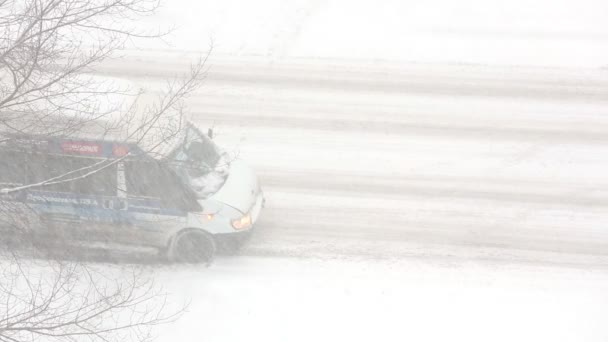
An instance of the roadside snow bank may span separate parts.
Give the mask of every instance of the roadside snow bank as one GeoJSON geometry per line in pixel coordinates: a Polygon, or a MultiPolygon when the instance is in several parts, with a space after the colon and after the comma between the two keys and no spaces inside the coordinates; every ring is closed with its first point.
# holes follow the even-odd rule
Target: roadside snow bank
{"type": "Polygon", "coordinates": [[[333,341],[608,341],[608,329],[605,324],[605,309],[608,304],[608,276],[605,272],[543,267],[513,266],[466,263],[426,263],[404,260],[398,262],[288,259],[240,257],[221,259],[209,269],[194,269],[190,267],[178,267],[158,272],[157,280],[176,296],[177,302],[180,296],[193,298],[189,312],[174,325],[162,327],[160,341],[333,341]]]}

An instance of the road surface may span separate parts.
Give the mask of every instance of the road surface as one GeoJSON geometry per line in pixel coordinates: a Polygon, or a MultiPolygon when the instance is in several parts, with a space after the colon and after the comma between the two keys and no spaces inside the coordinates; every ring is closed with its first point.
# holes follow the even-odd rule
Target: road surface
{"type": "MultiPolygon", "coordinates": [[[[250,162],[256,168],[268,200],[251,242],[242,250],[243,255],[330,258],[431,258],[444,261],[466,259],[514,262],[531,262],[603,268],[608,266],[608,69],[537,68],[423,64],[360,63],[331,60],[289,60],[269,63],[262,58],[212,56],[204,85],[186,102],[192,119],[203,126],[214,126],[218,144],[250,162]]],[[[165,79],[184,72],[193,55],[149,50],[123,60],[108,62],[99,69],[99,74],[123,78],[156,91],[165,79]]]]}

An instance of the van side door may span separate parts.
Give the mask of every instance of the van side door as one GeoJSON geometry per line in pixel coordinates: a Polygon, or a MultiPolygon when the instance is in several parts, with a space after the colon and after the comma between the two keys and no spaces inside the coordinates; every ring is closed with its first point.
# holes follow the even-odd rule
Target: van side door
{"type": "Polygon", "coordinates": [[[124,162],[124,175],[128,210],[123,213],[124,229],[120,234],[121,240],[126,242],[161,247],[165,244],[168,236],[176,229],[186,227],[188,211],[192,209],[192,199],[186,195],[176,175],[166,168],[159,162],[151,160],[129,160],[124,162]]]}
{"type": "MultiPolygon", "coordinates": [[[[14,235],[17,232],[22,232],[28,228],[34,215],[24,201],[23,191],[0,193],[0,241],[6,241],[20,237],[14,235]]],[[[23,152],[4,148],[0,148],[0,189],[9,189],[19,187],[25,185],[25,173],[27,160],[23,152]]]]}
{"type": "Polygon", "coordinates": [[[42,236],[61,241],[87,241],[108,242],[112,240],[112,228],[116,221],[114,203],[117,199],[117,169],[112,160],[80,157],[65,155],[37,154],[32,156],[28,164],[27,180],[28,184],[42,183],[28,191],[27,200],[35,209],[40,219],[42,236]]]}

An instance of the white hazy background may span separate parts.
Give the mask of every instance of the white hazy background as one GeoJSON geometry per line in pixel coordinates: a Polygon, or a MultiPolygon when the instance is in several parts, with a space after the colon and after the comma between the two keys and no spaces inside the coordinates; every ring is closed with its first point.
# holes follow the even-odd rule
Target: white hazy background
{"type": "Polygon", "coordinates": [[[213,45],[209,76],[202,89],[187,103],[194,120],[203,125],[216,124],[220,145],[237,151],[258,170],[268,201],[254,239],[240,257],[220,257],[211,268],[176,266],[152,270],[177,302],[191,297],[190,311],[174,325],[159,328],[160,341],[608,341],[608,216],[607,212],[608,136],[608,0],[453,1],[239,0],[210,1],[170,0],[145,26],[177,26],[164,44],[137,41],[138,49],[126,50],[127,59],[105,66],[101,72],[140,85],[149,85],[182,69],[192,57],[213,45]]]}
{"type": "Polygon", "coordinates": [[[599,67],[608,65],[608,26],[605,19],[608,14],[608,2],[600,0],[481,1],[477,0],[452,1],[442,0],[416,1],[393,1],[301,0],[292,1],[266,0],[251,2],[241,0],[213,1],[174,0],[166,3],[160,13],[150,21],[155,25],[163,22],[176,26],[176,31],[170,38],[169,47],[178,50],[206,50],[211,38],[215,43],[215,51],[219,54],[265,56],[271,61],[291,57],[331,58],[355,60],[386,60],[393,61],[514,65],[599,67]]]}

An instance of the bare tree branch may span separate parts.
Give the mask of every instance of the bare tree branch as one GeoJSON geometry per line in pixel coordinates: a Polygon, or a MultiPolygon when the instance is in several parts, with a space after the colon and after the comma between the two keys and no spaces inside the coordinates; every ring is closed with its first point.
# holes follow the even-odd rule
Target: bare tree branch
{"type": "MultiPolygon", "coordinates": [[[[154,14],[159,5],[158,0],[0,0],[0,145],[9,144],[25,137],[71,138],[93,133],[100,141],[111,135],[118,142],[131,142],[146,147],[145,152],[156,153],[157,148],[177,135],[182,130],[184,99],[199,87],[204,76],[208,54],[192,65],[190,71],[169,83],[165,92],[152,104],[137,104],[142,93],[92,75],[96,67],[137,38],[162,38],[170,31],[140,29],[141,18],[154,14]]],[[[151,334],[151,327],[174,321],[183,311],[184,307],[169,307],[166,294],[143,271],[127,266],[97,268],[86,263],[26,258],[13,251],[0,254],[0,341],[15,342],[34,341],[42,338],[59,341],[100,341],[147,340],[151,334]]],[[[127,154],[119,158],[101,158],[90,164],[28,184],[1,184],[0,197],[16,196],[20,193],[64,183],[82,181],[119,163],[131,155],[127,154]]],[[[5,201],[0,198],[0,225],[14,230],[0,236],[10,238],[17,230],[34,247],[32,208],[26,203],[5,201]]]]}

